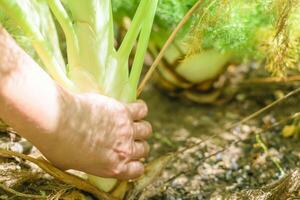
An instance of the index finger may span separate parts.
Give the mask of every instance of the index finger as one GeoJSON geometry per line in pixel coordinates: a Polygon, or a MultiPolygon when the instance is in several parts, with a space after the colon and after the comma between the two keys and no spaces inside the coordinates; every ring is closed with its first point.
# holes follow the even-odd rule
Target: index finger
{"type": "Polygon", "coordinates": [[[146,117],[148,113],[148,108],[145,102],[141,100],[138,100],[138,101],[128,104],[127,103],[127,107],[133,120],[135,121],[139,121],[146,117]]]}

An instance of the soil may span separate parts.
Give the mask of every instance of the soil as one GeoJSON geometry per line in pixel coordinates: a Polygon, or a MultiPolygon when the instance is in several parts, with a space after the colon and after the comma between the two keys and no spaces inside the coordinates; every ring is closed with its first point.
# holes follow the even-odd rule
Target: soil
{"type": "Polygon", "coordinates": [[[285,94],[298,85],[290,86],[261,85],[251,88],[243,88],[233,100],[225,105],[214,106],[210,105],[198,105],[168,97],[161,93],[153,95],[156,91],[152,88],[145,94],[145,98],[149,104],[150,110],[149,120],[153,123],[155,133],[152,141],[153,147],[152,154],[153,158],[163,153],[177,149],[190,142],[208,138],[216,133],[216,138],[211,139],[189,153],[183,155],[165,170],[161,179],[166,178],[167,183],[161,180],[163,187],[161,191],[157,191],[157,186],[150,192],[151,199],[168,199],[172,200],[195,199],[218,199],[228,193],[232,193],[251,188],[259,188],[281,178],[283,175],[271,159],[277,159],[285,174],[299,166],[300,149],[297,134],[289,138],[283,137],[282,131],[285,126],[293,123],[293,121],[288,121],[280,126],[266,131],[264,129],[279,121],[286,119],[292,114],[299,112],[298,105],[300,95],[287,99],[283,103],[258,117],[246,123],[226,131],[228,127],[267,105],[278,98],[278,94],[285,94]],[[261,133],[262,140],[268,148],[267,153],[257,144],[256,133],[261,133]],[[203,158],[215,153],[223,147],[229,148],[208,159],[203,158]],[[181,171],[186,171],[175,179],[167,180],[172,177],[181,171]],[[238,144],[233,143],[237,137],[243,139],[238,144]]]}
{"type": "MultiPolygon", "coordinates": [[[[248,189],[260,188],[281,178],[298,167],[300,163],[300,146],[297,131],[291,137],[284,137],[282,133],[284,128],[290,125],[298,126],[297,120],[288,120],[276,127],[270,128],[274,124],[288,118],[292,114],[300,111],[299,105],[300,95],[296,95],[285,100],[279,105],[270,109],[254,119],[230,129],[228,127],[267,105],[292,90],[299,87],[299,83],[290,83],[288,84],[262,84],[240,85],[237,93],[231,100],[222,105],[199,105],[178,98],[170,97],[164,92],[151,85],[146,88],[142,98],[148,103],[150,112],[148,118],[153,125],[154,134],[150,141],[152,150],[149,161],[160,156],[183,148],[196,142],[208,140],[197,146],[177,156],[166,168],[156,182],[141,194],[140,199],[162,200],[225,199],[226,195],[236,193],[248,189]],[[262,148],[263,144],[267,147],[267,151],[262,148]],[[258,135],[262,142],[258,142],[258,135]],[[216,137],[210,138],[213,134],[216,137]],[[235,143],[237,139],[241,141],[235,143]],[[222,151],[225,146],[226,150],[222,151]]],[[[0,159],[0,183],[21,193],[38,195],[46,199],[59,199],[58,194],[79,192],[75,189],[52,178],[30,163],[19,159],[0,159]]],[[[0,147],[35,156],[39,152],[25,140],[11,130],[5,130],[0,133],[0,147]]],[[[2,188],[0,192],[0,199],[32,199],[14,194],[2,188]]],[[[296,199],[300,194],[294,194],[296,199]]],[[[256,76],[261,75],[256,72],[256,76]]],[[[89,195],[81,193],[85,196],[89,195]]]]}

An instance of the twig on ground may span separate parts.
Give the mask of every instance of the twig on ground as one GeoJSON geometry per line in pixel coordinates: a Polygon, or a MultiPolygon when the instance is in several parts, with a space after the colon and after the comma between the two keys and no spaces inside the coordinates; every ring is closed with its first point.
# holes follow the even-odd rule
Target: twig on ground
{"type": "MultiPolygon", "coordinates": [[[[245,123],[254,118],[255,118],[261,114],[272,108],[285,100],[299,93],[300,93],[300,88],[298,88],[290,92],[286,95],[276,100],[270,104],[259,110],[253,113],[241,120],[237,122],[230,125],[229,127],[225,128],[225,131],[229,131],[234,128],[245,123]]],[[[205,142],[217,137],[218,136],[217,132],[216,134],[211,135],[208,139],[194,143],[193,144],[188,146],[183,149],[177,151],[176,154],[184,153],[186,151],[193,148],[198,146],[205,142]]],[[[299,114],[298,113],[291,115],[293,116],[297,114],[299,114]]]]}
{"type": "MultiPolygon", "coordinates": [[[[250,120],[258,116],[264,112],[277,105],[286,99],[299,93],[300,92],[300,88],[299,88],[290,92],[286,95],[261,109],[246,117],[238,122],[234,123],[224,130],[229,131],[234,128],[245,123],[250,120]]],[[[218,154],[227,150],[232,146],[239,143],[240,142],[244,141],[244,140],[237,136],[238,138],[239,139],[235,140],[225,147],[218,151],[207,156],[203,158],[198,161],[199,164],[195,164],[194,169],[187,169],[178,173],[167,180],[166,179],[165,183],[169,183],[176,178],[185,173],[190,171],[194,171],[198,166],[200,163],[218,154]]],[[[198,142],[196,142],[174,153],[175,156],[184,153],[189,150],[199,146],[200,145],[218,136],[218,134],[213,134],[213,135],[206,139],[207,140],[202,140],[198,142]]],[[[285,119],[273,124],[272,126],[266,128],[257,134],[260,134],[268,130],[276,127],[280,125],[289,120],[294,119],[300,116],[300,112],[298,112],[291,115],[285,119]]]]}
{"type": "Polygon", "coordinates": [[[242,84],[258,84],[275,83],[284,83],[295,82],[300,81],[300,75],[293,75],[295,76],[290,76],[282,78],[283,77],[273,77],[259,78],[255,78],[242,82],[242,84]]]}
{"type": "Polygon", "coordinates": [[[79,189],[90,193],[94,195],[98,198],[104,200],[112,200],[116,199],[112,197],[108,194],[99,190],[88,182],[78,177],[63,171],[55,167],[48,162],[44,160],[35,159],[35,158],[19,153],[3,149],[0,149],[0,156],[5,157],[17,157],[31,162],[35,164],[45,171],[47,173],[57,179],[63,182],[74,186],[79,189]]]}
{"type": "Polygon", "coordinates": [[[0,183],[0,189],[1,189],[18,197],[21,197],[31,199],[46,199],[47,197],[39,195],[25,194],[14,190],[8,187],[3,184],[0,183]]]}
{"type": "Polygon", "coordinates": [[[276,100],[270,104],[261,109],[245,118],[238,122],[233,124],[228,128],[231,129],[245,123],[246,122],[258,116],[264,112],[277,105],[287,99],[299,93],[300,93],[300,88],[298,88],[290,92],[286,95],[276,100]]]}

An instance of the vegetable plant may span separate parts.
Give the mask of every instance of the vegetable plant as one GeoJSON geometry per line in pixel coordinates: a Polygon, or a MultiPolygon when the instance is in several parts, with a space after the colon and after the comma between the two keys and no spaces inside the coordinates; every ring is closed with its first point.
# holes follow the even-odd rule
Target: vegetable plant
{"type": "MultiPolygon", "coordinates": [[[[290,68],[297,69],[296,65],[300,54],[299,19],[299,1],[295,0],[229,0],[204,0],[197,12],[191,18],[189,23],[185,25],[176,39],[168,49],[158,69],[160,79],[159,81],[166,89],[177,92],[180,91],[189,98],[194,95],[188,91],[197,88],[203,83],[212,82],[225,70],[228,63],[236,63],[247,62],[255,60],[264,63],[267,70],[274,75],[284,77],[290,68]]],[[[150,52],[155,57],[166,40],[169,34],[167,30],[171,30],[178,22],[183,15],[195,2],[194,0],[164,0],[159,3],[156,19],[154,24],[155,29],[150,41],[150,52]]],[[[117,7],[114,9],[115,15],[120,16],[115,19],[121,19],[126,15],[130,15],[140,0],[133,1],[118,1],[117,7]]]]}
{"type": "MultiPolygon", "coordinates": [[[[234,60],[242,61],[268,59],[270,51],[274,50],[275,43],[284,35],[287,39],[290,55],[297,59],[295,50],[299,53],[300,5],[299,1],[295,0],[254,0],[250,1],[244,0],[204,0],[202,5],[191,19],[189,23],[183,27],[183,29],[177,38],[177,43],[183,50],[186,49],[185,53],[191,55],[210,49],[214,49],[222,53],[230,53],[234,60]]],[[[173,27],[177,25],[184,15],[194,4],[196,0],[164,0],[159,3],[154,24],[156,28],[150,40],[154,42],[159,46],[163,46],[162,45],[169,35],[168,30],[172,31],[173,27]],[[166,33],[164,36],[162,29],[166,33]]],[[[115,0],[117,5],[114,11],[117,20],[126,14],[130,16],[132,12],[140,0],[130,1],[131,2],[115,0]]]]}
{"type": "MultiPolygon", "coordinates": [[[[127,102],[135,101],[137,87],[141,73],[158,1],[159,0],[141,0],[136,8],[133,17],[131,25],[118,49],[115,48],[114,29],[114,25],[112,9],[112,5],[110,0],[83,0],[85,1],[73,0],[0,0],[0,22],[14,37],[21,46],[57,81],[64,87],[76,92],[97,92],[127,102]],[[128,67],[128,60],[131,53],[135,47],[135,54],[132,66],[128,67]]],[[[109,191],[115,184],[117,180],[89,176],[89,180],[102,190],[109,191]]]]}

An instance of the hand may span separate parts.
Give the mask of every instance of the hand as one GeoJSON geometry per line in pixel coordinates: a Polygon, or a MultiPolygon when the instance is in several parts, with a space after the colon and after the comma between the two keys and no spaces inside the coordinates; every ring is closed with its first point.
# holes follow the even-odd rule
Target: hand
{"type": "Polygon", "coordinates": [[[0,25],[0,118],[12,127],[21,135],[33,143],[45,156],[50,161],[55,165],[63,169],[71,169],[80,170],[95,175],[105,177],[114,177],[120,179],[131,179],[142,175],[144,169],[142,164],[139,160],[147,155],[149,151],[149,147],[145,141],[151,133],[151,127],[148,122],[140,121],[147,115],[147,108],[144,102],[138,102],[131,104],[124,104],[111,98],[96,94],[73,94],[60,87],[21,49],[0,25]]]}
{"type": "Polygon", "coordinates": [[[130,104],[123,104],[111,98],[95,94],[76,95],[74,103],[66,102],[62,119],[56,131],[52,135],[52,139],[38,145],[43,154],[54,164],[63,169],[74,169],[86,172],[95,175],[103,177],[112,177],[120,179],[132,179],[138,177],[145,171],[140,159],[146,157],[149,152],[149,146],[145,141],[150,135],[152,131],[149,123],[145,121],[140,121],[147,115],[147,107],[145,103],[140,101],[130,104]]]}

